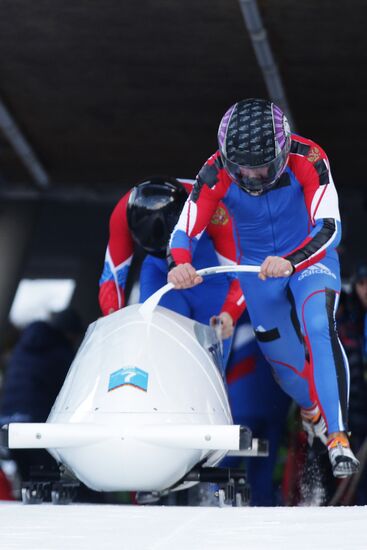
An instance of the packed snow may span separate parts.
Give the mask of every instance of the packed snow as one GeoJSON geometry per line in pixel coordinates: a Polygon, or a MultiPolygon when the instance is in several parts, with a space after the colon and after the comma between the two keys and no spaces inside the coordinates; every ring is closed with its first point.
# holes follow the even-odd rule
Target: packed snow
{"type": "Polygon", "coordinates": [[[285,550],[293,548],[300,550],[367,550],[367,507],[345,507],[251,508],[179,507],[77,504],[66,506],[47,504],[25,506],[18,502],[12,503],[2,502],[0,506],[0,549],[5,550],[197,550],[285,550]]]}

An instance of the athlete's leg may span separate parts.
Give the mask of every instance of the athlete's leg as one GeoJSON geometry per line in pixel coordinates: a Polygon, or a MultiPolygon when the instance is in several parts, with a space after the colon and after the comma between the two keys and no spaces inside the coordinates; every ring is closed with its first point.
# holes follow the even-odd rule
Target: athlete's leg
{"type": "Polygon", "coordinates": [[[282,389],[302,407],[308,408],[313,405],[306,373],[306,353],[303,338],[298,325],[294,309],[288,295],[288,279],[269,279],[262,281],[254,274],[243,274],[240,278],[252,324],[261,350],[264,355],[273,368],[275,376],[282,389]]]}
{"type": "Polygon", "coordinates": [[[317,402],[326,422],[329,433],[347,431],[347,415],[349,388],[349,371],[347,359],[336,331],[335,316],[340,290],[339,264],[335,258],[325,258],[320,262],[292,276],[290,282],[290,289],[294,297],[298,315],[306,341],[310,356],[310,376],[314,398],[317,402]]]}
{"type": "Polygon", "coordinates": [[[311,367],[310,378],[313,388],[313,392],[327,425],[328,436],[327,443],[328,453],[334,476],[341,478],[349,476],[358,471],[359,464],[350,447],[347,435],[347,420],[349,389],[349,371],[347,358],[336,333],[335,313],[337,306],[340,288],[339,264],[336,257],[322,259],[324,260],[291,277],[290,287],[294,295],[298,314],[300,316],[310,356],[310,363],[311,367]]]}

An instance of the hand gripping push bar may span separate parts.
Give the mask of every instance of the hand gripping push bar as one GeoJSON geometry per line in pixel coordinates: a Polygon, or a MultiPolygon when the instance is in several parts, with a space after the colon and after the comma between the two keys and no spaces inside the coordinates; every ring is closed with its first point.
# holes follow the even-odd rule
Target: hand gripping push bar
{"type": "MultiPolygon", "coordinates": [[[[196,272],[198,276],[202,276],[213,275],[221,273],[238,272],[247,272],[260,273],[260,266],[244,265],[229,265],[227,266],[215,266],[201,269],[196,272]]],[[[140,308],[140,312],[145,319],[149,318],[158,304],[163,295],[175,288],[173,283],[167,283],[144,302],[140,308]]]]}

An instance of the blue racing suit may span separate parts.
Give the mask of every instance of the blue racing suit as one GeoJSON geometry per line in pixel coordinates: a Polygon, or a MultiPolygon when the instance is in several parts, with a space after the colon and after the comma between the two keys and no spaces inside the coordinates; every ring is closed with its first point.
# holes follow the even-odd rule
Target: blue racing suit
{"type": "MultiPolygon", "coordinates": [[[[209,324],[210,318],[224,311],[230,314],[235,323],[245,308],[244,298],[239,281],[236,277],[224,274],[206,277],[203,284],[198,288],[187,290],[172,290],[161,298],[160,304],[178,313],[205,324],[209,324]]],[[[125,306],[125,288],[134,250],[134,244],[127,220],[127,205],[131,190],[119,200],[110,217],[109,238],[103,271],[100,279],[99,302],[104,316],[125,306]]],[[[233,265],[237,260],[237,251],[234,237],[232,221],[224,205],[220,203],[209,221],[207,230],[197,238],[188,239],[186,244],[194,258],[194,264],[197,269],[228,263],[233,265]]],[[[157,290],[166,284],[168,271],[167,260],[148,255],[143,263],[140,276],[140,301],[144,301],[157,290]]],[[[223,340],[224,365],[228,357],[231,339],[223,340]]],[[[192,182],[180,180],[190,194],[192,187],[192,182]]]]}
{"type": "Polygon", "coordinates": [[[259,265],[269,256],[281,256],[290,261],[294,270],[290,277],[260,279],[253,273],[242,274],[240,278],[252,324],[261,350],[273,369],[279,385],[302,407],[308,408],[317,402],[326,421],[329,433],[346,430],[349,387],[349,372],[347,360],[335,329],[335,312],[341,287],[338,257],[335,249],[340,240],[341,228],[337,194],[331,175],[328,158],[320,146],[308,139],[292,134],[292,144],[287,166],[276,186],[263,195],[253,196],[240,189],[225,170],[218,150],[206,163],[198,174],[196,183],[185,205],[170,240],[171,254],[176,264],[182,263],[185,254],[182,248],[182,233],[191,238],[204,229],[219,200],[223,201],[234,220],[235,229],[242,264],[259,265]]]}

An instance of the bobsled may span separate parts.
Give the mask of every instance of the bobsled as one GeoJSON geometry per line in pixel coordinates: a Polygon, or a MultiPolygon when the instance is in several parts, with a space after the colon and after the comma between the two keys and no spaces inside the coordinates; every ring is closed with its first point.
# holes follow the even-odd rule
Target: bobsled
{"type": "MultiPolygon", "coordinates": [[[[173,288],[169,283],[144,303],[128,306],[91,324],[88,329],[46,423],[10,423],[2,433],[8,448],[45,448],[69,472],[88,487],[97,491],[139,491],[161,493],[168,490],[186,488],[201,480],[199,470],[209,472],[228,454],[266,455],[266,449],[261,449],[248,428],[233,423],[224,380],[220,338],[213,328],[192,320],[158,305],[161,296],[173,288]]],[[[226,268],[209,268],[198,272],[203,275],[230,270],[226,268]]]]}

